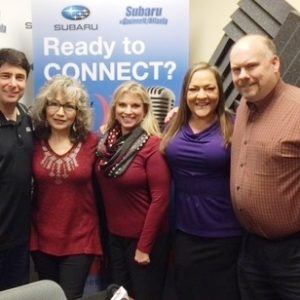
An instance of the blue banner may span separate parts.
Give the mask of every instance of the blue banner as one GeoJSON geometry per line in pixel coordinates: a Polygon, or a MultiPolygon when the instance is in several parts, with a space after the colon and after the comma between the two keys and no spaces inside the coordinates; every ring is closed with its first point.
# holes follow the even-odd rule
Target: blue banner
{"type": "Polygon", "coordinates": [[[84,83],[90,95],[90,100],[95,112],[95,129],[105,122],[113,92],[122,81],[133,80],[143,83],[147,87],[165,87],[169,89],[175,94],[175,99],[179,98],[183,77],[188,65],[188,52],[189,36],[188,27],[189,1],[183,0],[177,0],[175,6],[173,0],[161,0],[157,1],[149,0],[138,1],[130,0],[113,0],[103,1],[95,0],[69,1],[65,0],[44,2],[39,0],[32,0],[33,41],[35,95],[43,84],[54,75],[61,74],[75,77],[84,83]]]}

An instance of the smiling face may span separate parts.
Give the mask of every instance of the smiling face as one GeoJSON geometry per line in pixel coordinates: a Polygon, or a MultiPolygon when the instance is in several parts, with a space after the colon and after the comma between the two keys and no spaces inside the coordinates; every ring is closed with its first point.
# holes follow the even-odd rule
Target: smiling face
{"type": "Polygon", "coordinates": [[[115,117],[121,126],[121,130],[123,135],[129,133],[138,126],[142,122],[145,115],[145,111],[143,102],[140,97],[132,93],[128,92],[120,96],[116,103],[115,108],[115,117]]]}
{"type": "Polygon", "coordinates": [[[15,105],[20,99],[23,95],[25,90],[27,75],[25,70],[19,67],[11,65],[6,63],[0,67],[0,105],[11,105],[11,104],[15,105]]]}
{"type": "Polygon", "coordinates": [[[217,113],[217,108],[219,101],[219,91],[216,79],[213,73],[209,70],[199,70],[193,74],[188,87],[187,96],[187,104],[191,114],[191,119],[204,119],[208,120],[214,119],[217,113]]]}
{"type": "Polygon", "coordinates": [[[256,102],[265,98],[272,90],[275,86],[279,78],[279,71],[280,65],[278,56],[272,53],[270,49],[265,45],[263,37],[250,36],[239,41],[233,48],[230,55],[230,61],[232,73],[232,78],[235,86],[241,94],[247,101],[256,102]]]}
{"type": "Polygon", "coordinates": [[[46,118],[52,132],[56,131],[61,133],[64,132],[69,135],[72,126],[75,121],[77,112],[76,109],[76,104],[73,99],[65,100],[63,96],[59,92],[54,99],[48,100],[46,110],[46,118]]]}

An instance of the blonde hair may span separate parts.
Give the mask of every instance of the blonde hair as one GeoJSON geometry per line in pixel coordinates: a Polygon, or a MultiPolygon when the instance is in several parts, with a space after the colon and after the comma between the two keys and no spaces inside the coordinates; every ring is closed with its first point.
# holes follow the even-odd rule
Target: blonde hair
{"type": "Polygon", "coordinates": [[[116,105],[118,101],[123,95],[128,94],[132,94],[138,97],[142,102],[144,107],[145,115],[143,120],[140,125],[149,135],[160,136],[160,131],[158,123],[153,113],[152,108],[150,97],[147,91],[143,85],[133,81],[129,81],[120,85],[116,90],[114,94],[110,112],[107,124],[105,131],[109,131],[111,129],[115,126],[117,122],[115,114],[116,105]]]}
{"type": "Polygon", "coordinates": [[[232,116],[225,109],[225,104],[222,79],[216,67],[212,66],[205,62],[200,62],[200,63],[193,65],[187,72],[184,79],[182,88],[180,104],[177,114],[171,122],[162,139],[160,147],[161,151],[164,152],[170,142],[180,130],[183,126],[187,124],[191,116],[191,112],[187,104],[187,96],[188,90],[190,83],[192,77],[196,72],[204,70],[209,70],[214,76],[216,80],[219,93],[219,101],[216,110],[216,112],[226,147],[230,144],[233,128],[232,116]]]}
{"type": "Polygon", "coordinates": [[[61,94],[64,99],[73,99],[77,108],[75,122],[70,131],[70,140],[73,142],[78,142],[85,139],[92,126],[92,111],[88,99],[89,99],[88,94],[83,85],[77,79],[65,76],[59,75],[49,80],[42,88],[33,105],[30,110],[37,137],[44,140],[48,139],[51,133],[51,130],[48,125],[47,121],[46,112],[47,102],[56,98],[58,94],[61,94]]]}

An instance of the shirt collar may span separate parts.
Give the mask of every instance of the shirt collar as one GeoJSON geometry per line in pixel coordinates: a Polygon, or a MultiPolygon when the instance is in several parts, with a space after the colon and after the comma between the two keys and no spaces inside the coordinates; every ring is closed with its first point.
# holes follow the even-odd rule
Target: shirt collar
{"type": "Polygon", "coordinates": [[[13,125],[18,124],[21,120],[24,114],[22,109],[20,109],[20,105],[18,104],[17,103],[18,112],[16,121],[11,120],[7,120],[7,119],[4,114],[3,114],[1,110],[0,111],[0,127],[3,126],[13,125]]]}

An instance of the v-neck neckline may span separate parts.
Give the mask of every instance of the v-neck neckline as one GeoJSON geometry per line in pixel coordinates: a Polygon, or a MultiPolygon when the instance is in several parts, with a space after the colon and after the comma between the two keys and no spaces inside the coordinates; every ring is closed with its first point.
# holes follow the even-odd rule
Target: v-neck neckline
{"type": "Polygon", "coordinates": [[[74,143],[70,149],[64,153],[62,154],[57,153],[51,146],[48,141],[44,141],[45,144],[49,151],[50,152],[56,156],[57,157],[61,158],[66,156],[73,151],[73,150],[78,144],[79,143],[74,143]]]}

